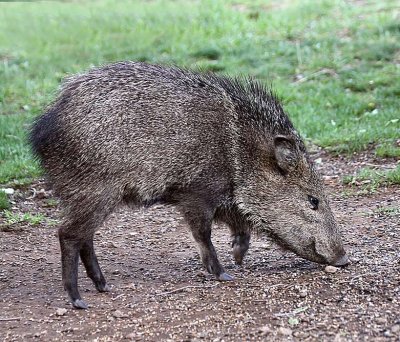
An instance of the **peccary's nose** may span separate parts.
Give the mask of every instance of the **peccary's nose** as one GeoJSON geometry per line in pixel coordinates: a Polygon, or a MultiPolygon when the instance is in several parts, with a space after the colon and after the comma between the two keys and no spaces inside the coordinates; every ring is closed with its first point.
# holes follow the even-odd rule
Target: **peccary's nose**
{"type": "Polygon", "coordinates": [[[349,264],[349,259],[347,255],[348,254],[345,254],[333,263],[334,266],[344,266],[348,264],[349,264]]]}

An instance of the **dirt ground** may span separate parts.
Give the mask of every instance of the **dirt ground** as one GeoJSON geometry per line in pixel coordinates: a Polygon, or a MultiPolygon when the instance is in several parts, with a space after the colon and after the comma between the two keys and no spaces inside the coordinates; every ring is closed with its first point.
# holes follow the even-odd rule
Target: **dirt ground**
{"type": "Polygon", "coordinates": [[[303,260],[290,253],[284,253],[261,234],[253,237],[250,249],[242,268],[234,265],[231,253],[229,230],[222,226],[214,226],[213,239],[220,258],[228,273],[236,277],[234,282],[218,282],[202,270],[196,247],[185,224],[173,208],[155,206],[148,210],[134,211],[124,208],[113,214],[96,236],[96,244],[99,260],[112,291],[108,293],[97,293],[80,265],[80,292],[91,307],[85,311],[72,309],[61,286],[60,255],[55,227],[49,219],[58,219],[58,208],[39,189],[44,186],[39,183],[16,191],[13,197],[15,211],[43,213],[48,219],[37,225],[26,222],[6,225],[4,217],[0,221],[0,341],[36,340],[41,341],[113,341],[122,340],[157,341],[400,341],[400,187],[381,188],[367,193],[362,191],[367,184],[342,185],[341,176],[351,174],[361,167],[392,168],[396,160],[375,160],[367,154],[358,155],[351,158],[333,157],[324,152],[319,152],[313,157],[318,161],[332,197],[332,206],[341,227],[352,264],[334,273],[326,273],[324,266],[303,260]],[[32,196],[34,187],[37,196],[32,196]]]}

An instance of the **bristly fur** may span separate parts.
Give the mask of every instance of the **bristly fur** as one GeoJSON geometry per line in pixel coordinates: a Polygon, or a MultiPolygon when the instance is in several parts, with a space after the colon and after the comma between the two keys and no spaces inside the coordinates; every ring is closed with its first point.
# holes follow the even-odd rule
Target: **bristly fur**
{"type": "Polygon", "coordinates": [[[209,72],[195,71],[175,66],[163,67],[144,63],[128,62],[118,62],[91,69],[85,74],[76,75],[66,78],[62,84],[60,96],[49,106],[45,114],[37,119],[37,123],[32,126],[29,138],[35,156],[41,156],[42,145],[46,143],[45,135],[48,135],[47,144],[55,135],[51,131],[60,128],[55,120],[56,116],[50,113],[56,109],[62,109],[64,104],[68,101],[68,94],[72,93],[86,81],[95,79],[99,74],[109,70],[119,72],[127,71],[131,67],[135,65],[144,65],[161,79],[166,76],[171,81],[181,80],[191,87],[206,87],[225,92],[237,112],[237,119],[254,126],[254,129],[271,134],[292,134],[301,145],[301,140],[287,115],[285,114],[278,97],[272,88],[249,76],[232,77],[228,75],[219,75],[209,72]],[[40,132],[33,131],[35,127],[41,127],[40,132]]]}
{"type": "Polygon", "coordinates": [[[137,206],[149,206],[157,202],[176,206],[186,220],[199,247],[204,266],[220,280],[230,280],[219,261],[211,241],[211,228],[213,221],[222,221],[228,225],[232,234],[233,255],[237,263],[241,263],[248,248],[252,229],[267,233],[278,242],[301,256],[313,261],[334,263],[344,252],[339,233],[323,189],[323,184],[306,151],[304,144],[272,90],[253,78],[224,76],[144,63],[119,62],[90,70],[86,73],[68,78],[64,83],[57,98],[35,122],[30,133],[30,140],[33,150],[52,182],[55,194],[60,198],[64,219],[59,231],[62,259],[64,285],[75,307],[85,308],[77,287],[77,259],[79,254],[89,276],[100,292],[108,289],[97,261],[93,247],[93,235],[112,211],[121,203],[137,206]],[[309,196],[319,197],[319,210],[310,209],[309,196]]]}
{"type": "Polygon", "coordinates": [[[243,120],[249,120],[255,125],[281,134],[295,131],[293,126],[288,117],[284,112],[278,97],[271,87],[267,87],[267,85],[249,76],[232,77],[225,75],[220,76],[212,73],[206,73],[201,76],[213,84],[217,84],[223,88],[232,100],[238,112],[243,115],[238,117],[243,120]]]}
{"type": "Polygon", "coordinates": [[[293,133],[295,130],[291,122],[281,106],[281,101],[271,86],[269,86],[250,76],[242,75],[234,77],[227,75],[220,75],[207,71],[199,70],[195,71],[175,66],[170,66],[171,70],[186,76],[193,80],[197,79],[198,81],[213,87],[221,87],[231,99],[237,111],[242,114],[238,119],[249,121],[258,128],[263,128],[274,131],[274,133],[293,133]]]}

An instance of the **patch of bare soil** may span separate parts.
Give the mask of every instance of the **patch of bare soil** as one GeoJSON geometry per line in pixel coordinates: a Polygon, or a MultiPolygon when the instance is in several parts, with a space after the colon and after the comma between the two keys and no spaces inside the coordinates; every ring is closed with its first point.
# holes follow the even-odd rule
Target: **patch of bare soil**
{"type": "MultiPolygon", "coordinates": [[[[55,227],[45,221],[38,225],[24,222],[6,226],[4,218],[0,219],[3,229],[0,234],[0,341],[36,340],[41,341],[115,341],[119,340],[156,341],[164,340],[183,341],[263,341],[400,341],[400,187],[381,188],[369,194],[362,194],[353,188],[344,187],[339,179],[345,174],[351,174],[365,162],[380,165],[392,165],[396,160],[372,160],[368,155],[349,158],[333,158],[322,152],[316,155],[332,196],[332,206],[343,231],[352,264],[333,273],[324,272],[324,266],[303,260],[290,253],[284,254],[261,234],[253,237],[251,246],[242,268],[234,265],[230,249],[230,237],[227,227],[214,226],[213,239],[222,263],[235,278],[233,282],[218,282],[203,271],[196,248],[185,224],[173,208],[157,206],[145,211],[134,211],[124,208],[113,214],[96,236],[96,244],[99,260],[112,291],[108,293],[97,293],[80,265],[80,291],[91,307],[85,311],[73,310],[61,286],[60,255],[55,227]]],[[[22,212],[39,212],[52,219],[58,218],[58,210],[46,198],[25,199],[29,194],[21,191],[22,196],[15,196],[15,207],[22,212]]]]}

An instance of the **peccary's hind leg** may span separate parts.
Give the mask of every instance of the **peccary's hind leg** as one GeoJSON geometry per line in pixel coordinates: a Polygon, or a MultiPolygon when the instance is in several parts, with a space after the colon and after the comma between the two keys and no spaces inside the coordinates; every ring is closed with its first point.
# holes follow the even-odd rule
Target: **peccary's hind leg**
{"type": "Polygon", "coordinates": [[[74,307],[80,309],[86,309],[87,305],[82,299],[78,290],[78,279],[77,281],[79,255],[80,255],[88,276],[89,276],[95,285],[98,291],[102,292],[110,290],[102,273],[95,254],[93,244],[93,235],[96,227],[95,222],[99,222],[93,218],[83,223],[75,221],[64,226],[59,230],[59,235],[62,259],[62,275],[64,287],[74,307]]]}
{"type": "Polygon", "coordinates": [[[65,223],[59,230],[59,236],[62,258],[62,275],[64,287],[67,292],[74,307],[81,309],[86,309],[87,305],[82,299],[78,290],[78,279],[77,281],[79,255],[80,255],[88,275],[94,283],[98,291],[102,292],[110,290],[102,273],[95,254],[93,244],[93,238],[95,230],[100,226],[108,215],[115,207],[116,201],[111,201],[110,198],[103,197],[97,193],[101,201],[96,203],[95,201],[76,201],[77,205],[70,209],[69,214],[65,221],[65,223]]]}
{"type": "Polygon", "coordinates": [[[202,262],[207,271],[215,275],[218,280],[225,281],[233,280],[233,277],[226,273],[218,260],[216,252],[211,240],[211,229],[213,218],[212,214],[207,210],[203,211],[201,207],[197,209],[185,207],[183,210],[185,217],[190,227],[192,234],[200,249],[200,253],[202,262]]]}
{"type": "Polygon", "coordinates": [[[76,308],[83,309],[87,309],[87,304],[83,301],[79,293],[78,288],[78,284],[77,280],[78,274],[78,269],[79,253],[82,245],[82,241],[73,237],[68,235],[65,231],[70,230],[63,227],[59,231],[59,237],[61,250],[62,270],[62,276],[64,288],[67,292],[72,304],[76,308]]]}
{"type": "Polygon", "coordinates": [[[106,292],[110,291],[110,287],[106,283],[106,281],[102,273],[94,250],[93,241],[93,236],[85,241],[80,249],[80,253],[81,259],[85,267],[87,275],[93,282],[96,288],[100,292],[106,292]]]}

